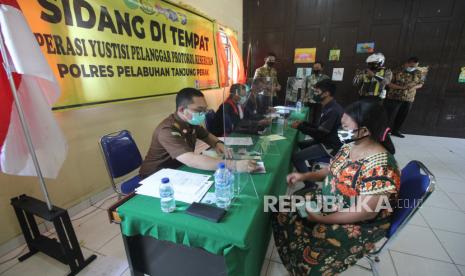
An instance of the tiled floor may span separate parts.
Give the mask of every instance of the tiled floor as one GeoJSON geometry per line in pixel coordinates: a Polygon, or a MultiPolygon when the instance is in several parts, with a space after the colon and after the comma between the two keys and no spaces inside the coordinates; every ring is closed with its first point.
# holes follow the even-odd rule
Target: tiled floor
{"type": "MultiPolygon", "coordinates": [[[[381,275],[444,275],[459,275],[465,276],[465,183],[461,180],[465,178],[465,140],[445,138],[417,136],[408,135],[406,139],[394,139],[397,150],[396,157],[402,167],[412,159],[423,161],[437,177],[437,190],[421,210],[411,221],[398,238],[392,248],[381,256],[380,271],[381,275]]],[[[104,209],[116,199],[112,198],[104,203],[100,208],[92,207],[76,215],[77,220],[73,221],[78,238],[82,246],[84,255],[97,254],[97,259],[79,275],[130,275],[118,226],[109,224],[104,209]]],[[[0,258],[0,275],[67,275],[68,267],[41,254],[37,254],[24,262],[19,264],[16,259],[4,262],[22,252],[27,252],[23,246],[0,258]]],[[[288,275],[271,240],[263,266],[261,275],[275,276],[288,275]]],[[[363,260],[357,265],[346,271],[343,275],[372,275],[366,270],[361,266],[367,267],[367,262],[363,260]]]]}

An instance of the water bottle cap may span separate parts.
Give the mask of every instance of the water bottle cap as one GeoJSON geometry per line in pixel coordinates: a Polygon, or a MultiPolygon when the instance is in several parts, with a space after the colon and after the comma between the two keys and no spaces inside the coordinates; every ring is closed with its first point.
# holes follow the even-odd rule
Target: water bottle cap
{"type": "Polygon", "coordinates": [[[225,167],[225,163],[221,162],[218,164],[218,168],[220,169],[224,169],[225,167]]]}
{"type": "Polygon", "coordinates": [[[169,178],[165,177],[166,178],[162,178],[161,182],[164,184],[169,183],[169,178]]]}

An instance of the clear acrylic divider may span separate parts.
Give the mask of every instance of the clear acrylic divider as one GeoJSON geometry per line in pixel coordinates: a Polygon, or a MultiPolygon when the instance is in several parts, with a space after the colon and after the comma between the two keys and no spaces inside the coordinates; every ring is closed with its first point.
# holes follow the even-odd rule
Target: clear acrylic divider
{"type": "Polygon", "coordinates": [[[304,104],[309,101],[308,100],[307,79],[306,77],[289,77],[287,81],[286,89],[285,106],[291,107],[295,107],[298,100],[300,100],[304,104]]]}
{"type": "Polygon", "coordinates": [[[270,135],[277,135],[284,136],[285,121],[283,116],[281,116],[273,106],[273,98],[276,94],[278,84],[276,79],[268,77],[264,77],[262,78],[256,78],[252,80],[252,90],[254,90],[255,86],[259,88],[257,93],[258,97],[257,103],[259,112],[263,118],[262,120],[266,121],[266,127],[263,131],[259,132],[258,138],[256,142],[254,151],[258,152],[262,155],[281,155],[276,143],[276,142],[270,140],[270,135]]]}
{"type": "Polygon", "coordinates": [[[247,196],[258,199],[258,194],[251,173],[246,172],[248,159],[255,160],[260,159],[260,156],[254,155],[250,153],[251,148],[255,140],[251,136],[253,129],[249,130],[247,127],[257,125],[246,116],[245,107],[250,98],[250,92],[245,84],[235,84],[230,88],[223,89],[223,134],[226,154],[224,155],[224,159],[231,173],[231,187],[232,199],[231,204],[235,203],[239,200],[240,196],[247,196]]]}

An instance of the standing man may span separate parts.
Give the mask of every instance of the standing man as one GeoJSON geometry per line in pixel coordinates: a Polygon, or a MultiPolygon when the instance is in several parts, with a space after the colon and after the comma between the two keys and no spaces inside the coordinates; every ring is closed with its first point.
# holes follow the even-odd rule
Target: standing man
{"type": "MultiPolygon", "coordinates": [[[[219,163],[225,161],[222,159],[218,159],[199,154],[194,153],[196,141],[200,139],[212,147],[220,154],[226,154],[224,144],[216,137],[208,132],[205,128],[201,126],[205,120],[205,116],[207,105],[204,96],[199,90],[192,88],[184,88],[177,93],[176,98],[176,111],[160,123],[153,133],[151,145],[139,171],[140,177],[145,178],[163,168],[177,168],[183,165],[198,169],[214,171],[219,163]]],[[[238,171],[249,172],[255,170],[257,164],[246,160],[234,161],[230,160],[225,163],[230,168],[237,168],[238,171]]]]}
{"type": "Polygon", "coordinates": [[[308,92],[303,102],[308,105],[309,104],[313,102],[313,97],[315,93],[316,90],[315,85],[319,82],[326,79],[330,79],[329,76],[323,73],[324,68],[324,64],[320,61],[316,61],[313,65],[313,67],[311,75],[308,80],[307,86],[308,88],[308,92]]]}
{"type": "Polygon", "coordinates": [[[280,85],[277,78],[277,72],[274,67],[276,62],[276,55],[270,52],[265,59],[265,64],[261,67],[257,68],[254,75],[254,79],[259,78],[265,78],[266,82],[272,85],[267,89],[272,90],[266,92],[270,94],[265,96],[272,96],[273,106],[277,105],[278,99],[278,93],[281,89],[280,85]]]}
{"type": "Polygon", "coordinates": [[[385,87],[391,82],[392,76],[392,71],[384,67],[385,60],[385,56],[381,53],[376,53],[369,56],[366,60],[367,68],[363,70],[357,70],[356,74],[353,81],[354,86],[358,87],[358,92],[361,99],[366,99],[381,100],[386,97],[386,92],[385,87]]]}
{"type": "Polygon", "coordinates": [[[417,89],[420,89],[424,83],[421,72],[418,68],[419,60],[417,57],[410,57],[404,64],[404,65],[394,70],[392,80],[389,86],[390,89],[385,100],[384,104],[388,114],[389,124],[392,130],[392,135],[402,138],[405,137],[400,130],[411,108],[414,101],[417,89]]]}

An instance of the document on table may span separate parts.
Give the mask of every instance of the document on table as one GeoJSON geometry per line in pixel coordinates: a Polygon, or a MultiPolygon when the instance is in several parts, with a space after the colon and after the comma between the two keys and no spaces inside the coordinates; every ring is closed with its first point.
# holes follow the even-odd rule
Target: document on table
{"type": "Polygon", "coordinates": [[[197,140],[195,147],[194,153],[196,154],[200,154],[205,151],[209,149],[211,146],[200,140],[197,140]]]}
{"type": "Polygon", "coordinates": [[[280,117],[280,116],[279,112],[275,112],[277,113],[272,113],[265,115],[266,118],[273,119],[280,117]]]}
{"type": "Polygon", "coordinates": [[[275,106],[274,108],[277,110],[287,110],[296,111],[297,109],[296,107],[288,106],[275,106]]]}
{"type": "Polygon", "coordinates": [[[159,171],[140,182],[141,186],[136,189],[136,193],[138,194],[160,198],[159,190],[159,186],[161,182],[161,179],[166,177],[170,179],[170,182],[173,186],[175,200],[185,202],[190,204],[191,203],[200,201],[203,196],[209,189],[213,183],[213,181],[209,181],[210,175],[197,174],[173,169],[163,169],[159,171]]]}
{"type": "Polygon", "coordinates": [[[275,141],[288,139],[285,137],[280,135],[274,134],[273,135],[269,135],[268,137],[269,141],[275,141]]]}
{"type": "Polygon", "coordinates": [[[221,140],[226,144],[224,145],[233,146],[248,146],[253,145],[253,141],[251,137],[226,137],[226,139],[223,137],[218,138],[221,140]]]}

